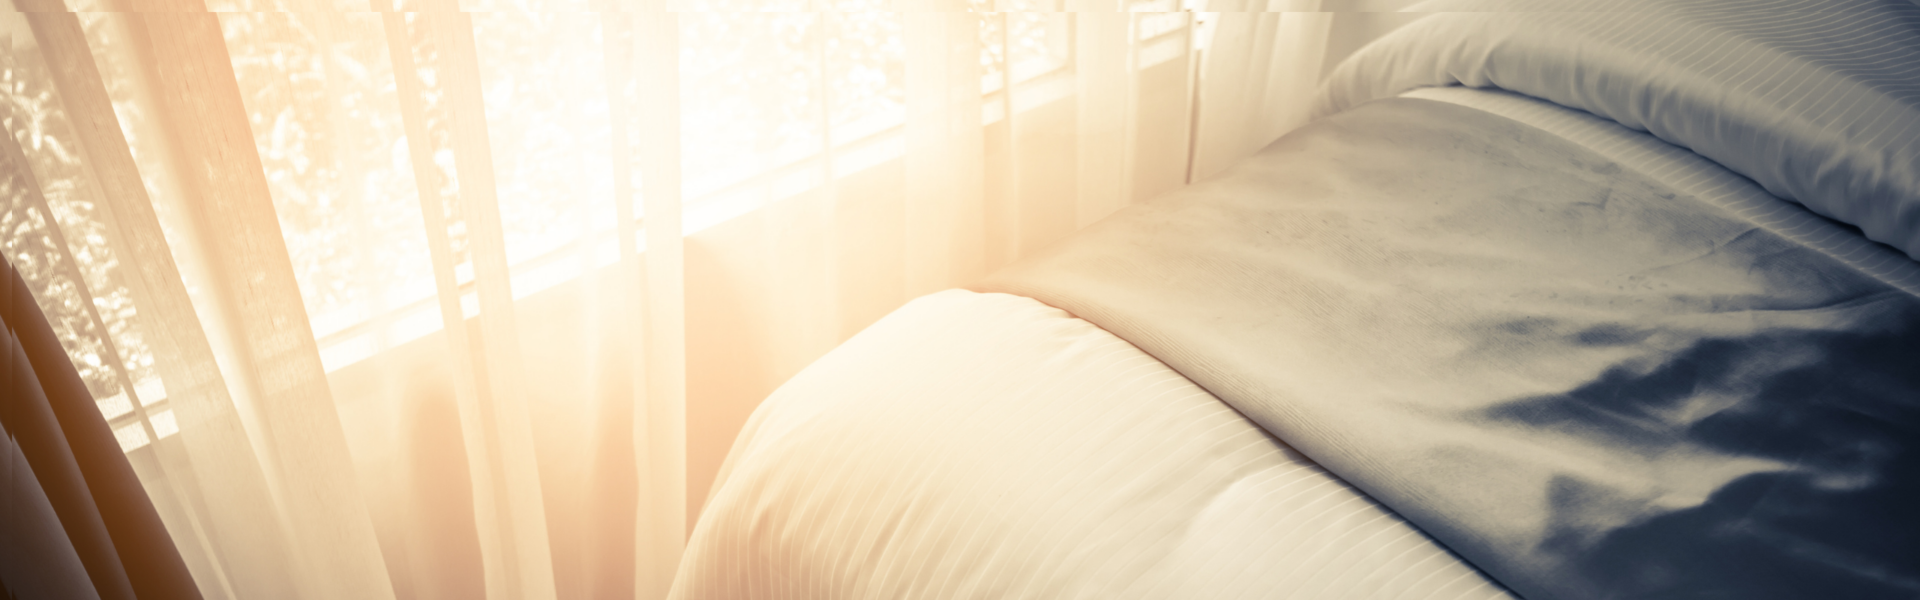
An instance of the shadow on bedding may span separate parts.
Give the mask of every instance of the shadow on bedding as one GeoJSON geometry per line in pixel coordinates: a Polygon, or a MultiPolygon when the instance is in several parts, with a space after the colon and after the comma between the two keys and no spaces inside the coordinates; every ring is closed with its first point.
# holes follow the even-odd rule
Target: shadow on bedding
{"type": "MultiPolygon", "coordinates": [[[[1620,479],[1570,475],[1555,478],[1548,493],[1548,525],[1537,549],[1571,563],[1595,588],[1634,598],[1812,598],[1911,598],[1920,595],[1920,385],[1920,303],[1899,293],[1866,300],[1872,314],[1838,330],[1768,330],[1738,338],[1706,338],[1643,368],[1617,367],[1565,394],[1527,398],[1490,408],[1484,418],[1576,437],[1583,445],[1642,461],[1660,486],[1714,480],[1712,462],[1747,461],[1778,466],[1733,477],[1689,507],[1664,507],[1613,482],[1643,478],[1646,473],[1622,473],[1620,479]]],[[[1615,335],[1581,335],[1569,341],[1576,344],[1635,343],[1615,335]]]]}

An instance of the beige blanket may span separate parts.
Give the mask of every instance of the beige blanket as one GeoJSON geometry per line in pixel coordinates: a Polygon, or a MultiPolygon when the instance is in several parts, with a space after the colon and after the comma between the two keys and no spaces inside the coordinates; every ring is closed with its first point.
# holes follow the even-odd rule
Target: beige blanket
{"type": "Polygon", "coordinates": [[[1920,390],[1920,300],[1809,248],[1540,130],[1484,111],[1405,97],[1374,102],[1307,126],[1213,181],[1125,210],[1038,257],[1006,269],[975,289],[1031,296],[1110,330],[1178,370],[1317,462],[1364,490],[1527,598],[1678,597],[1914,597],[1920,589],[1920,390]]]}

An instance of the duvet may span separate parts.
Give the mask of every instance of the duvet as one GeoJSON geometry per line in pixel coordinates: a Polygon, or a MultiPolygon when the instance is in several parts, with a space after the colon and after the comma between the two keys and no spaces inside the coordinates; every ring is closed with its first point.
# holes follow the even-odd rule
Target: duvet
{"type": "Polygon", "coordinates": [[[1920,10],[1920,6],[1867,0],[1841,3],[1687,1],[1604,5],[1620,11],[1527,13],[1549,3],[1437,4],[1512,12],[1435,14],[1359,53],[1331,76],[1318,119],[1217,177],[1120,213],[973,287],[914,302],[798,376],[760,408],[730,455],[676,582],[677,597],[1137,597],[1914,598],[1920,589],[1920,349],[1920,10]]]}
{"type": "MultiPolygon", "coordinates": [[[[1287,443],[1405,517],[1524,597],[1897,598],[1920,594],[1919,522],[1920,494],[1920,299],[1813,246],[1539,127],[1449,101],[1400,97],[1372,103],[1306,126],[1223,177],[1095,225],[1052,253],[994,276],[982,289],[1031,296],[1113,331],[1198,383],[1287,443]]],[[[1796,223],[1842,235],[1845,229],[1802,212],[1796,223]]]]}

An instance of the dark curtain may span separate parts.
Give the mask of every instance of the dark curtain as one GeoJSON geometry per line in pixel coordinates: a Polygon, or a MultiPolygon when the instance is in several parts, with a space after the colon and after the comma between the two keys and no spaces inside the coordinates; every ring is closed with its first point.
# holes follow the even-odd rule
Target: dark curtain
{"type": "Polygon", "coordinates": [[[201,598],[200,594],[136,475],[20,274],[7,262],[0,280],[0,403],[0,500],[0,598],[201,598]]]}

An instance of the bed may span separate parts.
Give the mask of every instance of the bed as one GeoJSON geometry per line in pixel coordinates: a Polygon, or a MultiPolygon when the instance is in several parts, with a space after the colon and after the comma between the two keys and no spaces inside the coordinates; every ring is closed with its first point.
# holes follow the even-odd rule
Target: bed
{"type": "Polygon", "coordinates": [[[1414,8],[1434,13],[1361,50],[1327,78],[1317,119],[1221,175],[1125,210],[974,286],[916,299],[809,367],[767,399],[739,436],[690,539],[673,598],[1920,598],[1920,255],[1920,8],[1906,2],[1686,1],[1592,5],[1447,0],[1414,8]]]}

